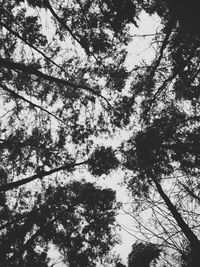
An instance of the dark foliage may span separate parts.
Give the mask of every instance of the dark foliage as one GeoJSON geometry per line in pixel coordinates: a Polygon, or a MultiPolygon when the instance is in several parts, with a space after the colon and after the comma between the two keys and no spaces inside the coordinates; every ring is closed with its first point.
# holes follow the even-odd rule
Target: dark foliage
{"type": "Polygon", "coordinates": [[[158,245],[150,243],[142,243],[136,242],[136,243],[132,245],[132,250],[128,257],[128,267],[150,267],[150,265],[150,264],[154,264],[152,266],[156,266],[156,261],[159,257],[162,250],[158,245]]]}
{"type": "Polygon", "coordinates": [[[50,187],[42,194],[38,194],[31,209],[23,211],[23,203],[18,209],[18,211],[13,210],[9,210],[10,216],[1,220],[2,226],[9,219],[8,223],[5,227],[0,239],[1,255],[0,261],[2,266],[48,266],[49,259],[47,255],[49,244],[53,244],[60,252],[64,261],[68,262],[71,266],[75,266],[79,263],[85,266],[90,266],[108,253],[110,249],[117,241],[114,228],[116,208],[115,194],[112,190],[99,188],[90,183],[74,182],[63,187],[50,187]]]}
{"type": "Polygon", "coordinates": [[[106,147],[108,148],[101,146],[103,147],[98,147],[91,156],[89,160],[89,164],[88,166],[89,170],[92,174],[96,176],[100,176],[103,174],[109,174],[111,170],[115,169],[118,167],[119,163],[118,159],[117,159],[113,150],[111,147],[106,147]]]}

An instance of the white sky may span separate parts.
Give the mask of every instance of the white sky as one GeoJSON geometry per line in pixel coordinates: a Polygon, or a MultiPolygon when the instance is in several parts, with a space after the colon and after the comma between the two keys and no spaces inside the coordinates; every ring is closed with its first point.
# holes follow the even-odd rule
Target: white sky
{"type": "Polygon", "coordinates": [[[144,60],[147,64],[150,63],[153,58],[155,54],[154,46],[151,45],[151,41],[153,40],[154,36],[152,36],[156,33],[159,33],[159,23],[160,21],[158,16],[154,15],[155,16],[149,16],[146,12],[142,11],[139,17],[138,28],[133,25],[130,26],[130,35],[131,33],[133,39],[131,43],[128,46],[128,56],[126,62],[128,70],[132,70],[136,64],[140,63],[144,60]]]}

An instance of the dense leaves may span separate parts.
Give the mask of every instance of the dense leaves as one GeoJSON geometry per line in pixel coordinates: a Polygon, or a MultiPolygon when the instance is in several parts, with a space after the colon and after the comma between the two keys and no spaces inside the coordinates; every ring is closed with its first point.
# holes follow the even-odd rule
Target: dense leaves
{"type": "Polygon", "coordinates": [[[89,170],[93,175],[98,176],[102,175],[103,174],[109,174],[111,170],[116,169],[119,164],[119,162],[115,155],[115,154],[111,147],[98,147],[91,156],[89,160],[89,170]]]}
{"type": "Polygon", "coordinates": [[[156,261],[159,257],[162,250],[160,247],[155,244],[149,243],[142,243],[136,242],[138,243],[133,244],[131,253],[129,254],[128,261],[128,267],[139,267],[141,266],[146,267],[155,266],[156,261]],[[153,263],[155,264],[153,265],[149,265],[153,263]]]}
{"type": "MultiPolygon", "coordinates": [[[[32,262],[38,262],[39,266],[48,266],[48,245],[53,244],[60,252],[64,261],[70,262],[71,266],[76,266],[77,262],[81,262],[83,257],[87,263],[85,266],[89,266],[100,259],[107,254],[112,246],[118,241],[114,227],[115,215],[117,206],[115,198],[115,193],[110,189],[103,189],[96,187],[90,183],[74,182],[63,187],[60,186],[56,187],[49,186],[44,193],[38,194],[31,205],[27,203],[27,207],[23,206],[23,201],[29,201],[29,195],[18,204],[18,208],[9,211],[10,217],[8,224],[3,227],[4,231],[1,236],[1,240],[0,244],[1,250],[1,264],[5,266],[28,266],[32,262]]],[[[2,219],[1,225],[4,224],[2,219]]]]}

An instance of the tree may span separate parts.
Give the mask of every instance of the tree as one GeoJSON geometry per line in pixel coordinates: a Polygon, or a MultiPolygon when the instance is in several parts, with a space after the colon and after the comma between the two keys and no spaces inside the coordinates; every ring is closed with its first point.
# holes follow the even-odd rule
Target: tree
{"type": "Polygon", "coordinates": [[[131,138],[122,147],[124,158],[124,166],[129,169],[129,181],[126,180],[136,202],[135,209],[136,214],[145,209],[150,211],[152,215],[149,222],[149,226],[155,224],[153,229],[139,219],[140,229],[144,229],[146,239],[156,238],[165,244],[170,248],[174,248],[180,254],[184,251],[183,244],[188,243],[192,251],[191,258],[192,266],[196,266],[200,248],[198,224],[199,216],[198,184],[199,168],[198,134],[199,130],[199,97],[198,93],[199,83],[199,73],[198,69],[199,59],[199,31],[197,24],[199,19],[196,12],[196,2],[155,1],[147,2],[139,1],[142,9],[151,14],[155,13],[161,18],[162,34],[154,38],[158,45],[155,58],[150,65],[143,64],[143,68],[138,68],[132,86],[129,101],[138,111],[140,130],[134,130],[131,138]]]}
{"type": "Polygon", "coordinates": [[[156,260],[160,257],[159,256],[162,251],[162,249],[158,246],[155,244],[147,243],[143,243],[139,242],[141,243],[136,243],[132,245],[132,250],[128,257],[128,267],[138,267],[142,266],[145,267],[149,267],[152,262],[153,262],[155,267],[156,260]]]}
{"type": "MultiPolygon", "coordinates": [[[[74,182],[65,186],[49,187],[43,193],[39,193],[30,207],[30,203],[25,207],[24,203],[19,206],[17,210],[10,211],[10,222],[2,228],[2,232],[0,245],[1,249],[1,264],[5,266],[29,266],[34,263],[38,266],[48,266],[49,258],[48,252],[50,242],[58,249],[62,256],[64,262],[68,262],[72,266],[94,266],[94,263],[102,258],[109,252],[111,248],[117,241],[115,217],[117,206],[115,198],[115,193],[110,189],[102,189],[89,183],[74,182]]],[[[26,200],[30,201],[28,194],[26,200]]]]}

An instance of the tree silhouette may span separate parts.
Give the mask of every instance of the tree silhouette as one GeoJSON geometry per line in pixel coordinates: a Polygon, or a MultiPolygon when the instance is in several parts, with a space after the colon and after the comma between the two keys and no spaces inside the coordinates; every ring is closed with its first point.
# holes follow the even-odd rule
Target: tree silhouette
{"type": "Polygon", "coordinates": [[[139,242],[141,243],[136,243],[132,245],[132,250],[128,257],[128,267],[138,267],[140,266],[149,267],[152,262],[154,262],[154,264],[159,257],[159,256],[162,251],[156,244],[147,243],[143,243],[139,242]]]}
{"type": "Polygon", "coordinates": [[[47,253],[49,243],[53,244],[60,252],[64,261],[69,263],[72,266],[89,266],[107,254],[112,246],[117,242],[117,238],[115,229],[115,215],[117,206],[115,198],[115,193],[110,189],[103,189],[96,187],[90,183],[73,182],[64,187],[59,186],[55,187],[50,187],[43,193],[39,193],[35,199],[30,210],[28,203],[26,208],[22,213],[21,209],[25,208],[23,204],[16,210],[10,210],[10,214],[8,218],[2,219],[1,223],[6,222],[9,218],[9,223],[4,225],[0,243],[1,251],[1,258],[0,262],[5,266],[29,266],[34,263],[38,266],[48,266],[49,258],[47,253]]]}
{"type": "Polygon", "coordinates": [[[47,244],[53,239],[54,245],[58,246],[62,255],[64,247],[67,257],[62,259],[70,261],[72,266],[95,264],[92,260],[102,258],[111,248],[102,238],[105,233],[112,244],[111,232],[104,232],[103,227],[113,223],[114,210],[109,221],[99,215],[100,210],[111,201],[111,191],[93,190],[88,185],[86,190],[75,182],[76,189],[68,183],[81,168],[95,177],[110,174],[113,169],[121,168],[124,170],[125,182],[132,195],[135,215],[131,217],[138,223],[138,234],[144,234],[146,242],[156,237],[159,243],[176,252],[171,264],[188,264],[193,266],[198,257],[200,248],[199,237],[199,128],[199,62],[200,33],[197,1],[153,0],[154,1],[128,0],[118,1],[90,0],[54,1],[50,0],[24,1],[2,0],[0,4],[0,91],[1,95],[0,140],[0,206],[2,262],[3,266],[49,265],[48,250],[47,244]],[[137,27],[142,10],[151,15],[156,14],[160,19],[160,32],[153,37],[155,56],[150,63],[139,63],[129,72],[126,67],[127,47],[131,40],[129,25],[137,27]],[[90,238],[88,247],[100,248],[93,251],[82,247],[85,241],[79,230],[71,236],[66,232],[60,230],[61,225],[78,227],[80,218],[71,207],[72,203],[83,205],[83,201],[87,207],[84,214],[91,222],[84,228],[88,235],[94,234],[95,239],[90,238]],[[131,137],[114,150],[111,146],[101,146],[96,144],[96,140],[104,140],[128,130],[131,137]],[[56,192],[62,192],[61,188],[66,188],[76,195],[69,198],[65,208],[69,211],[69,222],[64,222],[62,201],[56,192]],[[141,216],[144,209],[151,211],[149,222],[145,225],[145,218],[141,216]],[[100,207],[95,205],[94,191],[97,195],[100,207]],[[100,226],[94,225],[92,220],[101,220],[100,226]],[[36,199],[38,207],[32,206],[31,199],[36,199]],[[79,191],[80,187],[85,193],[86,201],[79,191]],[[64,237],[68,237],[68,244],[64,244],[64,237]],[[43,197],[47,199],[50,206],[44,203],[43,197]],[[50,216],[50,207],[55,215],[50,216]],[[41,251],[36,250],[37,245],[41,247],[41,251]],[[188,252],[184,245],[188,244],[188,252]],[[105,198],[106,205],[101,197],[105,198]]]}
{"type": "Polygon", "coordinates": [[[198,17],[196,11],[196,2],[162,1],[152,1],[148,3],[141,2],[141,7],[150,14],[156,13],[161,19],[161,37],[156,36],[157,48],[156,55],[151,64],[138,67],[138,71],[132,84],[130,101],[133,109],[139,108],[140,131],[134,130],[131,138],[123,144],[122,148],[124,156],[124,167],[129,169],[127,184],[136,202],[135,207],[136,215],[145,208],[152,212],[151,222],[156,226],[153,230],[139,219],[140,233],[144,228],[145,238],[156,237],[167,246],[178,251],[184,251],[183,243],[188,242],[192,251],[191,258],[192,266],[196,266],[194,262],[198,262],[198,258],[200,247],[198,228],[198,212],[194,212],[199,206],[198,198],[199,191],[197,182],[199,170],[198,163],[199,159],[198,144],[199,121],[198,114],[198,96],[199,75],[198,68],[199,56],[198,52],[199,46],[199,40],[198,17]],[[180,235],[180,229],[184,236],[180,235]],[[193,200],[194,206],[190,205],[193,200]]]}

